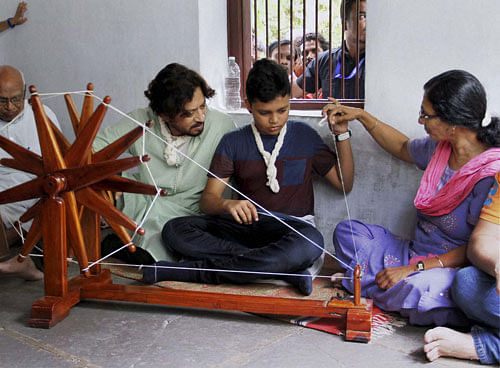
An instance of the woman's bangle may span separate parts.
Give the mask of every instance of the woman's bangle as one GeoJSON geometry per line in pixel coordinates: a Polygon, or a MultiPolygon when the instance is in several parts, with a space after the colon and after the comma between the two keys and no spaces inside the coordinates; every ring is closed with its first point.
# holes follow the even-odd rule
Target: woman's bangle
{"type": "Polygon", "coordinates": [[[379,120],[376,120],[376,122],[374,126],[371,128],[366,130],[370,133],[376,128],[379,123],[379,120]]]}
{"type": "Polygon", "coordinates": [[[445,268],[444,264],[440,258],[438,257],[440,256],[435,256],[435,257],[439,263],[441,267],[441,268],[445,268]]]}

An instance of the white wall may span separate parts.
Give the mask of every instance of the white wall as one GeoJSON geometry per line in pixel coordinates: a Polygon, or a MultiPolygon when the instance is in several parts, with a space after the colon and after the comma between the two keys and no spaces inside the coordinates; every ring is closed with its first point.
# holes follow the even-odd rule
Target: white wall
{"type": "MultiPolygon", "coordinates": [[[[23,70],[29,83],[36,84],[40,91],[57,91],[80,90],[90,81],[94,82],[97,94],[113,96],[112,104],[125,111],[147,104],[143,92],[147,84],[162,67],[175,60],[201,72],[212,86],[221,91],[221,79],[227,55],[225,0],[115,0],[111,1],[93,0],[29,0],[28,23],[0,35],[0,62],[12,64],[23,70]]],[[[366,109],[411,137],[424,136],[424,130],[417,123],[423,85],[430,77],[450,68],[463,68],[475,74],[484,84],[489,94],[489,109],[500,113],[500,75],[498,71],[500,48],[497,38],[500,33],[500,0],[368,0],[367,47],[366,109]]],[[[381,150],[357,123],[352,123],[353,145],[356,164],[355,188],[348,197],[351,216],[368,222],[381,224],[402,235],[410,235],[415,217],[412,202],[422,172],[410,165],[397,161],[381,150]]],[[[332,226],[348,216],[342,196],[320,182],[317,186],[316,210],[320,228],[331,247],[332,226]]],[[[1,17],[11,16],[18,0],[2,0],[1,17]]],[[[63,120],[67,114],[60,98],[46,101],[63,120]]],[[[249,122],[250,116],[237,114],[236,119],[241,123],[249,122]]],[[[319,118],[300,118],[315,126],[319,118]]],[[[119,118],[110,115],[106,124],[119,118]]],[[[327,131],[321,130],[322,135],[329,139],[327,131]]],[[[71,135],[68,123],[65,133],[71,135]]]]}
{"type": "MultiPolygon", "coordinates": [[[[55,92],[83,90],[89,81],[94,83],[97,96],[111,95],[113,104],[121,110],[128,111],[148,104],[143,94],[150,80],[166,65],[175,61],[201,72],[216,89],[221,83],[216,72],[224,65],[227,53],[226,28],[226,9],[224,0],[213,0],[209,2],[197,0],[115,0],[111,1],[91,0],[82,1],[52,0],[30,0],[28,6],[28,22],[0,36],[1,58],[2,63],[12,64],[23,71],[28,84],[35,84],[39,91],[55,92]],[[213,40],[217,41],[217,45],[210,45],[213,40]]],[[[67,115],[62,99],[47,100],[47,104],[54,109],[59,117],[67,115]]],[[[7,16],[16,8],[17,0],[1,0],[7,16]]],[[[71,130],[68,125],[64,132],[71,136],[71,130]]],[[[105,122],[110,123],[111,117],[105,122]]]]}

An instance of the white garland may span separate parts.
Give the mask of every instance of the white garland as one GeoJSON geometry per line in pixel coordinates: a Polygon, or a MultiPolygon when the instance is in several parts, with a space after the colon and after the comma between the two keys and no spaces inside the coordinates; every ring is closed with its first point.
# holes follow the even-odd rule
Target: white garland
{"type": "Polygon", "coordinates": [[[181,160],[178,154],[178,148],[190,141],[191,137],[186,135],[178,136],[173,136],[170,131],[166,122],[159,116],[160,122],[160,126],[161,132],[168,144],[166,146],[164,153],[164,157],[166,160],[168,165],[171,166],[178,164],[181,160]]]}
{"type": "Polygon", "coordinates": [[[284,125],[279,134],[277,141],[273,150],[271,153],[265,151],[262,140],[260,134],[257,129],[253,120],[251,126],[253,132],[257,147],[263,158],[267,168],[266,173],[268,180],[266,185],[270,187],[271,191],[278,194],[280,188],[279,183],[277,179],[277,169],[275,164],[281,148],[283,144],[286,131],[287,124],[284,125]]]}

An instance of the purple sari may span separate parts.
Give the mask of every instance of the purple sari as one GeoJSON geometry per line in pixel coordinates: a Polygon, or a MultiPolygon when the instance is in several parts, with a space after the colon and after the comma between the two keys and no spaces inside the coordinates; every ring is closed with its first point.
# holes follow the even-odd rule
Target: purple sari
{"type": "MultiPolygon", "coordinates": [[[[409,318],[410,323],[421,325],[436,324],[467,325],[468,321],[450,298],[449,289],[453,280],[456,270],[451,268],[436,268],[411,274],[388,290],[382,290],[374,283],[377,273],[388,267],[404,266],[416,262],[421,259],[440,255],[467,243],[470,236],[478,220],[481,209],[494,180],[493,176],[480,180],[462,202],[453,210],[447,214],[439,216],[427,216],[417,210],[417,224],[415,230],[414,239],[404,239],[393,234],[382,226],[365,224],[358,221],[344,221],[338,224],[334,232],[333,239],[337,256],[344,262],[352,267],[359,263],[362,268],[362,296],[372,298],[377,306],[388,311],[396,311],[409,318]]],[[[426,138],[411,140],[409,147],[410,154],[419,168],[425,169],[438,143],[426,138]]],[[[449,179],[455,171],[445,168],[438,191],[449,179]]],[[[352,279],[345,279],[343,284],[349,291],[353,291],[352,279]]],[[[348,270],[345,275],[350,278],[353,272],[348,270]]]]}

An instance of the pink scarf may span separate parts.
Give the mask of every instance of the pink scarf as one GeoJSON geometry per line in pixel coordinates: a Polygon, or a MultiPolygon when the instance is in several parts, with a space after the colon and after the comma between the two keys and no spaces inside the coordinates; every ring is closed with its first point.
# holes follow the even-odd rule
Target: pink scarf
{"type": "Polygon", "coordinates": [[[435,193],[440,179],[447,165],[451,152],[451,144],[445,141],[441,141],[436,148],[427,167],[421,180],[420,186],[414,201],[414,206],[426,215],[437,216],[447,214],[457,207],[468,195],[479,180],[489,176],[493,176],[500,171],[500,148],[491,148],[478,155],[468,162],[458,171],[449,180],[437,193],[435,193]]]}

